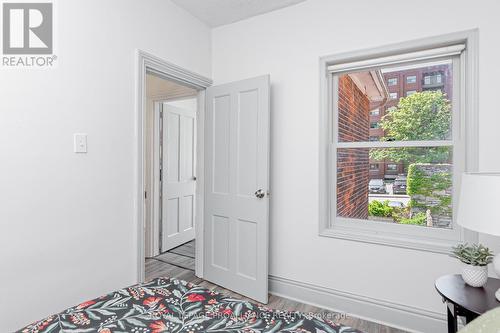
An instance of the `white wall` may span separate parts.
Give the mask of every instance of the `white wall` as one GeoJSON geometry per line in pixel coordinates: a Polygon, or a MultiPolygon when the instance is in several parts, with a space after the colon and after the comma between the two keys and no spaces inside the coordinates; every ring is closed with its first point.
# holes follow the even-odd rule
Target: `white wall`
{"type": "Polygon", "coordinates": [[[57,0],[56,20],[59,26],[56,35],[58,68],[49,70],[14,70],[0,72],[0,268],[0,331],[6,332],[90,298],[136,282],[137,274],[135,212],[134,208],[135,156],[135,49],[139,48],[205,76],[211,74],[211,34],[207,27],[167,0],[134,1],[130,0],[57,0]],[[88,132],[88,154],[73,154],[73,141],[74,132],[88,132]]]}
{"type": "MultiPolygon", "coordinates": [[[[444,255],[321,237],[318,236],[318,163],[319,57],[331,54],[475,28],[480,28],[480,169],[500,171],[500,157],[498,153],[500,110],[497,93],[500,70],[498,63],[500,22],[496,16],[500,9],[500,3],[495,0],[476,2],[444,0],[418,4],[396,0],[351,1],[309,0],[298,5],[215,29],[213,33],[213,77],[216,84],[270,73],[272,85],[272,126],[271,189],[272,195],[270,253],[270,274],[276,276],[369,297],[387,304],[401,304],[431,312],[444,313],[444,307],[434,288],[434,280],[441,275],[460,271],[460,266],[456,261],[444,255]]],[[[500,240],[481,238],[489,245],[500,251],[500,240]]],[[[409,328],[425,330],[426,323],[409,328]]],[[[395,314],[392,322],[403,325],[395,314]]],[[[358,315],[371,316],[360,308],[358,315]]]]}
{"type": "Polygon", "coordinates": [[[169,101],[166,104],[176,107],[193,111],[197,112],[197,97],[193,97],[195,98],[190,98],[180,99],[169,101]]]}

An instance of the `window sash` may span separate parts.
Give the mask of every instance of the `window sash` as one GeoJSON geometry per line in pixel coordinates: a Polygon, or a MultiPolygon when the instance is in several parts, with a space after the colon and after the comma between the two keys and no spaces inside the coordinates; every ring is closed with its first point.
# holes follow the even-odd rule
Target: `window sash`
{"type": "MultiPolygon", "coordinates": [[[[458,227],[455,222],[457,205],[456,201],[458,194],[457,190],[460,186],[460,175],[465,169],[465,144],[462,133],[465,129],[463,119],[463,82],[459,79],[463,61],[459,56],[447,57],[452,60],[453,81],[452,120],[452,139],[446,140],[399,141],[338,142],[338,75],[343,73],[330,73],[330,98],[331,126],[329,148],[329,166],[328,170],[329,176],[329,226],[324,233],[336,237],[360,240],[366,239],[369,243],[380,237],[381,243],[388,242],[394,245],[407,242],[415,242],[422,244],[422,248],[429,249],[435,247],[440,249],[451,245],[460,240],[464,239],[464,230],[458,227]],[[346,218],[337,216],[337,194],[336,190],[337,174],[337,150],[344,148],[387,148],[410,147],[448,147],[453,147],[453,188],[452,197],[453,221],[450,229],[398,224],[370,220],[346,218]]],[[[417,60],[412,62],[420,64],[421,60],[417,60]]],[[[419,244],[413,247],[418,248],[419,244]]]]}
{"type": "Polygon", "coordinates": [[[454,140],[423,140],[421,141],[370,141],[348,142],[336,142],[335,144],[337,148],[394,148],[417,147],[439,147],[454,146],[454,140]]]}

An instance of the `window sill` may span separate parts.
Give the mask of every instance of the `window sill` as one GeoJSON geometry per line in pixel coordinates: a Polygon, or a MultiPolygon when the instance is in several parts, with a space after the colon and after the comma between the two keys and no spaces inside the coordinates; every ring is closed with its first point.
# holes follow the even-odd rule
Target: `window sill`
{"type": "Polygon", "coordinates": [[[477,242],[477,233],[470,232],[466,231],[461,239],[456,239],[452,240],[448,239],[438,239],[408,235],[404,236],[393,234],[383,231],[364,230],[360,228],[331,227],[320,230],[319,235],[323,237],[328,237],[360,242],[409,249],[444,254],[451,254],[451,247],[461,242],[477,242]]]}

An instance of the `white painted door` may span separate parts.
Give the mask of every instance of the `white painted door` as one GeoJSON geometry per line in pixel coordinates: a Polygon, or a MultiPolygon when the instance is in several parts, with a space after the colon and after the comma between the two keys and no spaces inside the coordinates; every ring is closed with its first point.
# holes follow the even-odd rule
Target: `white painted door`
{"type": "Polygon", "coordinates": [[[194,110],[183,109],[163,103],[160,129],[162,141],[161,155],[161,203],[161,252],[167,251],[195,238],[195,230],[194,226],[195,216],[195,187],[196,183],[195,172],[196,136],[196,114],[194,110]]]}
{"type": "Polygon", "coordinates": [[[204,238],[204,278],[214,283],[263,303],[268,302],[268,243],[269,221],[269,138],[270,126],[269,75],[208,88],[206,92],[207,99],[205,121],[205,179],[204,238]]]}

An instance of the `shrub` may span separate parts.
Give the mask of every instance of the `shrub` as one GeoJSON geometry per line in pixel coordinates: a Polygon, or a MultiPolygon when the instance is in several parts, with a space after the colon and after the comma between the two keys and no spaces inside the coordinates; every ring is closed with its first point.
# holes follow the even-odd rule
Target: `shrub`
{"type": "Polygon", "coordinates": [[[408,166],[407,183],[407,193],[411,196],[410,205],[413,212],[418,211],[423,211],[430,209],[433,216],[451,216],[451,193],[452,183],[451,164],[412,164],[408,166]]]}
{"type": "Polygon", "coordinates": [[[389,201],[387,200],[383,202],[377,201],[378,200],[374,200],[369,203],[369,204],[368,208],[370,217],[371,216],[386,217],[392,217],[393,212],[393,208],[389,206],[389,201]]]}
{"type": "Polygon", "coordinates": [[[411,218],[401,218],[398,222],[402,224],[406,224],[415,225],[425,226],[427,221],[426,220],[426,214],[422,212],[420,212],[416,214],[411,218]]]}
{"type": "Polygon", "coordinates": [[[449,190],[452,185],[451,173],[437,169],[441,167],[450,168],[452,166],[445,164],[440,164],[436,165],[428,164],[423,164],[410,164],[408,168],[407,181],[407,192],[409,196],[416,195],[431,196],[435,195],[435,192],[449,190]],[[435,168],[437,170],[427,171],[432,174],[426,174],[423,169],[428,168],[430,169],[435,168]]]}

